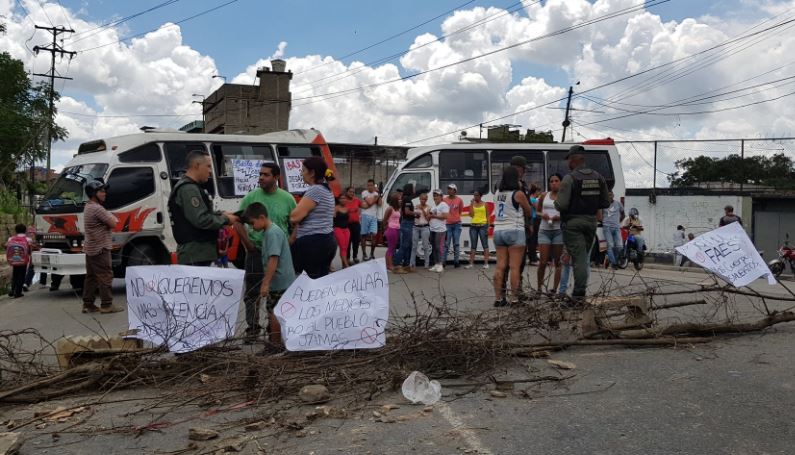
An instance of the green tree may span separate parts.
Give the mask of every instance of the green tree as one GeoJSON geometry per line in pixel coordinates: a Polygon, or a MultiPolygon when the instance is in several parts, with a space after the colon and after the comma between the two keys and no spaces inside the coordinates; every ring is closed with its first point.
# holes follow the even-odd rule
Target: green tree
{"type": "MultiPolygon", "coordinates": [[[[55,111],[50,118],[48,97],[49,85],[43,82],[34,85],[29,78],[21,61],[13,58],[8,53],[2,52],[0,56],[0,92],[0,179],[5,182],[11,181],[17,169],[30,164],[32,160],[40,160],[46,157],[46,148],[48,137],[48,130],[52,131],[53,140],[64,140],[68,134],[65,129],[54,123],[55,111]]],[[[56,91],[55,101],[59,96],[56,91]]]]}
{"type": "Polygon", "coordinates": [[[750,184],[768,186],[779,188],[795,188],[795,164],[791,158],[782,153],[778,153],[771,156],[754,156],[744,158],[735,154],[720,159],[701,156],[680,160],[675,163],[677,171],[667,178],[673,187],[687,187],[706,182],[724,182],[740,184],[750,184]]]}

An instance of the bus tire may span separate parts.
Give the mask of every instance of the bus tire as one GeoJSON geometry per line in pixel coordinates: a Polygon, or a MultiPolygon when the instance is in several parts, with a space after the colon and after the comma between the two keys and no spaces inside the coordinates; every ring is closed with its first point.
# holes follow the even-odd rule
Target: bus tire
{"type": "Polygon", "coordinates": [[[157,249],[148,243],[140,243],[131,245],[126,262],[126,266],[158,265],[163,264],[161,257],[162,255],[158,253],[157,249]]]}
{"type": "Polygon", "coordinates": [[[85,275],[81,274],[82,275],[70,275],[69,278],[70,283],[71,287],[75,290],[79,290],[83,289],[85,279],[85,275]]]}

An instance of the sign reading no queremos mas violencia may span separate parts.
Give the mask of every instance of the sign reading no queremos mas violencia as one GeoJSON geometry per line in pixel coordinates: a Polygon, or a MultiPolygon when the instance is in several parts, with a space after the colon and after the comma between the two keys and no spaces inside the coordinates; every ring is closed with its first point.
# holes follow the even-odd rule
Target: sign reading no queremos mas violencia
{"type": "Polygon", "coordinates": [[[389,314],[389,285],[384,258],[353,266],[314,280],[302,273],[286,291],[273,311],[281,326],[282,338],[288,351],[307,351],[381,348],[386,344],[385,330],[389,314]]]}
{"type": "Polygon", "coordinates": [[[234,180],[234,194],[237,196],[244,196],[254,189],[259,187],[259,173],[264,160],[240,159],[233,159],[232,161],[234,180]]]}
{"type": "Polygon", "coordinates": [[[714,273],[727,282],[736,287],[746,286],[757,279],[766,275],[770,285],[776,284],[775,278],[762,258],[745,231],[739,223],[735,222],[700,235],[683,246],[675,248],[678,252],[684,255],[693,262],[714,273]]]}
{"type": "Polygon", "coordinates": [[[238,312],[244,285],[244,271],[240,270],[176,265],[163,266],[143,266],[127,267],[125,276],[128,307],[129,329],[135,333],[135,337],[149,341],[158,346],[165,344],[171,352],[183,353],[195,350],[204,346],[222,341],[234,335],[238,312]]]}

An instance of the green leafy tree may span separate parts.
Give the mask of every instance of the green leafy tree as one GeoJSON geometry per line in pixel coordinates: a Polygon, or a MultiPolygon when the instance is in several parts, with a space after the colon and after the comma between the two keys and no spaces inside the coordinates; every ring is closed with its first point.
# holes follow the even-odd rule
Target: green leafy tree
{"type": "MultiPolygon", "coordinates": [[[[13,180],[15,171],[35,160],[41,160],[46,158],[48,131],[52,131],[53,140],[64,140],[68,135],[67,131],[54,123],[54,114],[50,118],[48,97],[49,93],[49,85],[43,82],[34,85],[29,78],[21,61],[13,58],[8,53],[2,52],[0,56],[0,95],[0,179],[5,182],[13,180]]],[[[59,97],[56,91],[55,100],[59,97]]]]}
{"type": "Polygon", "coordinates": [[[688,187],[707,182],[724,182],[740,184],[750,184],[768,186],[778,188],[795,188],[795,166],[792,159],[782,153],[769,156],[755,156],[743,158],[735,154],[719,159],[702,156],[676,161],[677,172],[668,177],[672,187],[688,187]]]}

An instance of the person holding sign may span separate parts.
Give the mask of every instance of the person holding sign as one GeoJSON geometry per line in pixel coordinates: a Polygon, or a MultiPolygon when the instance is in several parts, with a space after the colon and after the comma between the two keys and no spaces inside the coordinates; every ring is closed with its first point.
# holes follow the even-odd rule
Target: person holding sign
{"type": "MultiPolygon", "coordinates": [[[[263,162],[260,167],[258,183],[259,187],[248,193],[241,201],[239,210],[244,212],[250,206],[255,203],[263,205],[267,211],[269,220],[281,229],[284,234],[289,235],[289,215],[296,206],[295,198],[289,193],[279,187],[279,181],[281,174],[281,169],[277,163],[269,162],[263,162]]],[[[259,292],[264,272],[262,266],[264,259],[261,254],[264,232],[245,228],[242,224],[238,223],[236,227],[236,232],[246,252],[245,263],[245,289],[244,300],[246,309],[247,333],[250,337],[256,337],[260,332],[258,303],[259,299],[259,292]]]]}
{"type": "Polygon", "coordinates": [[[327,183],[336,179],[323,159],[318,156],[312,156],[303,161],[301,173],[303,180],[309,186],[300,201],[290,215],[290,222],[294,228],[291,236],[295,269],[296,273],[306,272],[310,278],[316,279],[327,275],[337,247],[337,243],[333,234],[333,221],[335,209],[335,199],[327,183]]]}
{"type": "Polygon", "coordinates": [[[273,310],[284,292],[292,283],[296,277],[288,240],[284,231],[269,218],[267,208],[262,204],[256,202],[249,205],[244,213],[244,217],[256,233],[261,234],[261,255],[264,274],[259,290],[259,295],[265,302],[269,323],[268,330],[270,343],[281,343],[281,331],[278,321],[274,315],[273,310]]]}
{"type": "Polygon", "coordinates": [[[208,182],[212,173],[212,165],[209,153],[203,150],[195,150],[188,153],[186,157],[187,172],[175,185],[168,200],[168,207],[173,235],[177,243],[177,262],[183,265],[210,266],[217,257],[217,244],[218,230],[225,225],[235,223],[240,219],[231,212],[212,212],[212,202],[208,193],[200,186],[208,182]]]}

